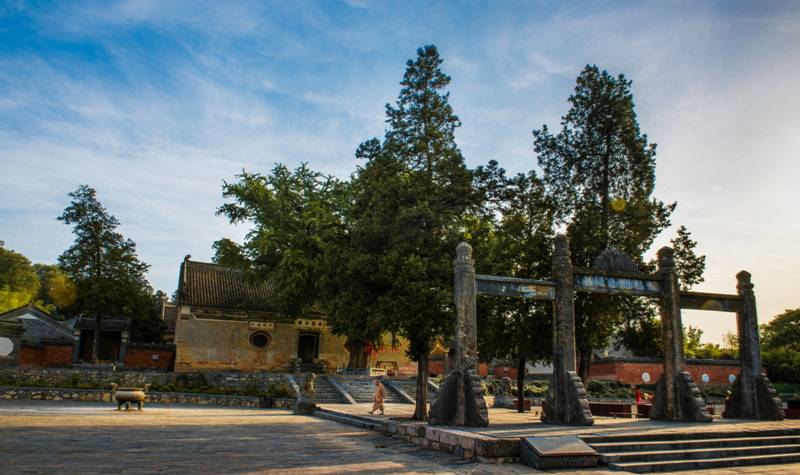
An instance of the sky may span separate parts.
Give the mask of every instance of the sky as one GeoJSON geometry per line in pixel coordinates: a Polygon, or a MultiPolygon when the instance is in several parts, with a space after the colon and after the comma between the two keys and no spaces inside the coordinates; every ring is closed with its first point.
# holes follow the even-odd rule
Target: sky
{"type": "MultiPolygon", "coordinates": [[[[421,45],[436,44],[444,60],[443,69],[452,77],[450,102],[463,124],[455,137],[470,167],[495,159],[511,173],[538,169],[530,133],[544,124],[557,130],[579,71],[588,63],[631,79],[640,127],[658,145],[656,198],[678,204],[670,227],[658,239],[650,254],[674,237],[676,226],[687,225],[707,261],[706,280],[694,290],[735,293],[735,274],[744,268],[752,273],[761,322],[800,304],[800,216],[797,191],[800,181],[800,3],[788,1],[517,2],[513,1],[289,1],[275,2],[161,1],[46,2],[0,1],[0,241],[36,262],[52,263],[73,241],[70,228],[55,220],[68,203],[67,193],[84,183],[96,188],[100,200],[121,222],[121,232],[135,241],[154,288],[174,292],[183,256],[208,262],[213,241],[225,236],[240,241],[248,226],[232,226],[214,212],[222,203],[221,186],[243,170],[266,173],[278,162],[294,167],[306,161],[312,169],[345,178],[356,168],[355,149],[361,141],[384,135],[384,104],[395,101],[406,63],[421,45]]],[[[684,323],[704,328],[704,340],[717,342],[735,327],[735,315],[712,312],[684,312],[684,323]]]]}

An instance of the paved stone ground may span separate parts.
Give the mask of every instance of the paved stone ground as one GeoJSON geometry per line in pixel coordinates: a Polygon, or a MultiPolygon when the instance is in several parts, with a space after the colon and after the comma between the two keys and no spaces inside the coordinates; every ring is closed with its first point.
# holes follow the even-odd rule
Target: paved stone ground
{"type": "MultiPolygon", "coordinates": [[[[538,473],[519,464],[494,465],[469,462],[441,453],[423,450],[412,445],[365,430],[311,417],[294,415],[284,410],[241,409],[182,406],[149,406],[142,412],[118,412],[109,404],[42,401],[0,401],[0,474],[56,473],[105,474],[128,473],[193,473],[237,474],[254,473],[311,474],[347,473],[468,473],[481,474],[538,473]]],[[[702,474],[774,473],[781,474],[800,474],[799,465],[752,467],[723,471],[707,471],[702,474]]],[[[620,473],[596,470],[561,472],[571,474],[590,473],[594,475],[620,473]]]]}

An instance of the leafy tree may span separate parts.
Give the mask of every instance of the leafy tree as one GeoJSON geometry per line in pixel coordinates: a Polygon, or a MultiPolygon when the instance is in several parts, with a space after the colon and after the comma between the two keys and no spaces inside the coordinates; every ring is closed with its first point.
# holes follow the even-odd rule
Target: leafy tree
{"type": "MultiPolygon", "coordinates": [[[[543,180],[556,205],[556,219],[566,224],[574,264],[587,267],[608,245],[615,245],[629,255],[643,268],[643,256],[659,233],[669,225],[669,217],[676,206],[652,198],[655,181],[655,144],[648,143],[647,136],[641,133],[636,117],[630,81],[622,75],[615,77],[595,66],[586,66],[577,79],[574,93],[569,97],[570,109],[562,119],[560,133],[552,135],[546,125],[534,132],[534,148],[544,175],[543,180]]],[[[576,339],[580,376],[586,378],[594,349],[606,346],[610,337],[623,320],[633,318],[645,305],[632,303],[633,298],[579,294],[576,299],[576,339]]]]}
{"type": "MultiPolygon", "coordinates": [[[[626,299],[626,303],[638,306],[635,311],[628,312],[628,318],[624,319],[616,333],[617,337],[616,345],[617,349],[624,347],[628,349],[636,356],[649,356],[653,357],[662,356],[661,339],[661,326],[657,317],[658,311],[654,304],[643,299],[626,299]]],[[[680,285],[682,291],[688,291],[694,285],[703,281],[703,275],[705,268],[705,256],[697,256],[694,251],[697,243],[691,239],[691,234],[684,225],[678,229],[676,237],[671,240],[674,251],[675,263],[680,285]]],[[[696,351],[704,351],[708,358],[723,358],[736,353],[738,346],[728,345],[723,348],[714,349],[710,346],[698,347],[696,351]]],[[[656,270],[657,264],[654,260],[646,264],[645,270],[656,270]]]]}
{"type": "Polygon", "coordinates": [[[392,278],[386,270],[387,257],[384,252],[386,244],[392,238],[394,217],[398,211],[399,199],[406,190],[401,164],[385,153],[379,140],[371,139],[361,144],[356,151],[356,157],[364,161],[364,165],[358,168],[341,203],[343,222],[342,233],[337,233],[329,244],[320,281],[330,325],[335,333],[348,336],[347,347],[350,355],[349,368],[367,368],[370,350],[382,345],[382,336],[388,331],[397,334],[398,325],[390,318],[393,308],[385,298],[381,299],[393,286],[392,278]]]}
{"type": "Polygon", "coordinates": [[[0,312],[4,312],[27,304],[35,297],[40,287],[40,283],[34,268],[29,260],[23,255],[12,250],[6,249],[0,244],[0,312]]]}
{"type": "MultiPolygon", "coordinates": [[[[409,356],[418,363],[417,395],[414,419],[427,419],[427,387],[429,355],[436,337],[452,331],[453,307],[452,298],[452,261],[456,245],[464,236],[463,215],[473,202],[472,177],[456,144],[454,133],[460,122],[449,103],[449,93],[443,92],[451,80],[440,68],[442,61],[435,46],[426,46],[417,50],[417,58],[409,61],[401,84],[402,88],[394,105],[386,105],[387,124],[383,152],[399,164],[404,185],[391,200],[396,203],[397,212],[389,224],[392,232],[384,248],[385,260],[382,269],[392,280],[392,287],[378,299],[391,309],[390,317],[400,334],[409,340],[409,356]]],[[[382,209],[396,207],[390,203],[382,209]]]]}
{"type": "Polygon", "coordinates": [[[59,218],[64,224],[72,226],[76,241],[58,257],[59,265],[77,288],[77,298],[67,312],[94,317],[95,323],[92,356],[92,361],[96,363],[98,359],[101,323],[104,317],[123,316],[135,319],[149,308],[145,296],[152,293],[144,275],[149,266],[138,259],[134,242],[124,237],[116,230],[120,223],[97,199],[95,190],[87,185],[82,185],[68,195],[72,200],[59,218]]]}
{"type": "Polygon", "coordinates": [[[225,238],[214,244],[216,262],[245,268],[251,278],[275,282],[275,297],[281,309],[289,315],[298,315],[309,309],[318,302],[320,263],[331,235],[339,231],[341,219],[331,196],[342,184],[334,178],[313,171],[305,164],[291,171],[285,165],[277,164],[268,175],[243,171],[234,183],[223,183],[223,196],[232,200],[220,207],[216,214],[226,216],[232,224],[247,222],[254,225],[241,246],[225,238]]]}
{"type": "MultiPolygon", "coordinates": [[[[508,178],[495,161],[476,170],[476,189],[480,191],[484,201],[484,219],[489,219],[494,231],[490,233],[474,233],[471,240],[486,234],[488,245],[477,242],[474,249],[483,251],[478,264],[484,272],[528,278],[545,279],[550,276],[553,232],[552,208],[540,179],[533,171],[508,178]]],[[[549,305],[523,299],[482,297],[478,314],[479,324],[479,348],[482,359],[494,358],[514,361],[518,369],[517,392],[519,399],[524,398],[524,375],[527,361],[541,361],[552,357],[552,316],[549,305]]],[[[524,407],[520,401],[520,411],[524,407]]]]}
{"type": "Polygon", "coordinates": [[[34,264],[34,268],[40,281],[40,287],[37,296],[35,297],[36,305],[46,310],[51,313],[60,313],[62,309],[68,308],[72,306],[77,298],[77,288],[65,273],[57,265],[39,264],[34,264]]]}
{"type": "Polygon", "coordinates": [[[778,315],[767,323],[761,325],[761,338],[762,356],[770,376],[774,381],[795,383],[800,382],[800,308],[796,309],[788,309],[783,313],[778,315]]]}

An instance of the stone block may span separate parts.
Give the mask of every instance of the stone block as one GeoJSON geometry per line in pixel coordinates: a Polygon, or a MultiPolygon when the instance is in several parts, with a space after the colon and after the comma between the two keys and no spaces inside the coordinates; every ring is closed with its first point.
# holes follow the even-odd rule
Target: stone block
{"type": "Polygon", "coordinates": [[[505,457],[519,457],[519,438],[496,438],[482,435],[475,437],[474,450],[477,456],[487,459],[495,459],[505,457]]]}
{"type": "Polygon", "coordinates": [[[523,438],[519,443],[519,455],[521,463],[540,470],[567,468],[587,468],[596,467],[599,462],[599,454],[576,436],[554,436],[552,437],[531,437],[523,438]]]}

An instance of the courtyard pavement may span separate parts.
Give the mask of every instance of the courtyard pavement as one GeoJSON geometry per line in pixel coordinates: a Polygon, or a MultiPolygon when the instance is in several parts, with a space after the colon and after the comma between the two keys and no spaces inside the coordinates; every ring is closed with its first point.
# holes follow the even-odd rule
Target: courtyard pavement
{"type": "MultiPolygon", "coordinates": [[[[0,474],[94,474],[207,473],[222,474],[269,473],[292,474],[366,473],[471,473],[476,474],[541,473],[518,464],[497,465],[468,462],[444,453],[423,450],[413,445],[372,432],[312,417],[295,415],[285,410],[201,407],[197,406],[147,406],[144,411],[117,412],[112,404],[42,401],[20,401],[0,400],[0,474]]],[[[752,467],[701,472],[707,474],[773,473],[782,475],[800,473],[798,465],[752,467]]],[[[546,473],[595,474],[621,473],[600,470],[546,473]]]]}

